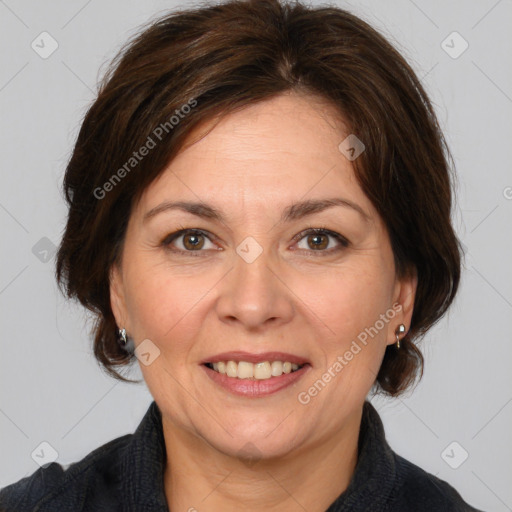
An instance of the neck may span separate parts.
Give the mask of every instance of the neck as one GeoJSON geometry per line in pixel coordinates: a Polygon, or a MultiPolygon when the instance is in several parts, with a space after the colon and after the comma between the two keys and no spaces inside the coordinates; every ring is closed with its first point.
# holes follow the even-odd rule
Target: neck
{"type": "Polygon", "coordinates": [[[220,452],[205,442],[202,438],[163,419],[163,426],[167,457],[167,463],[164,474],[164,486],[170,512],[183,511],[239,511],[241,503],[246,512],[284,512],[302,510],[310,512],[324,512],[348,486],[357,462],[357,452],[361,413],[360,409],[357,414],[350,418],[342,430],[326,438],[294,450],[283,457],[264,459],[248,463],[220,452]]]}

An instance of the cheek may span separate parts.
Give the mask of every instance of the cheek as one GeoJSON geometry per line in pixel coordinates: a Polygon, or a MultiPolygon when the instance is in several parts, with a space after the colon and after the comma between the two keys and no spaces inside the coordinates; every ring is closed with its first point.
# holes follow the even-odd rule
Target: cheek
{"type": "Polygon", "coordinates": [[[319,333],[316,340],[316,345],[324,355],[321,366],[315,374],[313,381],[319,377],[333,383],[323,397],[339,404],[352,400],[362,400],[371,387],[376,377],[384,354],[391,316],[384,317],[386,321],[380,320],[390,308],[390,283],[388,277],[377,263],[368,259],[362,259],[335,271],[329,272],[329,276],[318,276],[302,289],[304,295],[309,288],[307,304],[319,319],[319,333]],[[350,389],[351,399],[346,397],[350,389]]]}
{"type": "Polygon", "coordinates": [[[294,290],[321,322],[326,339],[339,344],[347,341],[347,337],[356,337],[362,330],[373,325],[390,305],[390,292],[391,288],[388,278],[379,266],[367,260],[335,269],[331,269],[326,273],[308,277],[304,274],[298,277],[294,290]]]}
{"type": "Polygon", "coordinates": [[[141,339],[148,338],[158,344],[164,343],[167,339],[172,339],[178,342],[185,334],[186,330],[197,328],[201,323],[190,321],[203,302],[208,299],[208,290],[214,286],[216,280],[212,276],[204,275],[200,278],[192,275],[186,276],[174,271],[166,265],[148,265],[148,262],[134,262],[130,274],[133,279],[128,279],[132,284],[129,290],[127,304],[135,337],[141,339]]]}

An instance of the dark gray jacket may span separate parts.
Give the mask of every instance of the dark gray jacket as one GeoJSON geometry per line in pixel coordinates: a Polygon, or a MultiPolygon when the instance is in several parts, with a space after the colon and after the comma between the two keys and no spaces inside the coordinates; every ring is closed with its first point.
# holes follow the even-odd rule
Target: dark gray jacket
{"type": "MultiPolygon", "coordinates": [[[[98,448],[65,470],[58,463],[53,463],[6,487],[0,491],[0,511],[7,512],[129,512],[168,512],[163,483],[163,478],[166,456],[160,411],[153,401],[135,433],[116,438],[98,448]]],[[[359,442],[359,454],[356,469],[349,486],[325,512],[479,512],[474,508],[470,507],[451,486],[395,454],[385,440],[383,425],[377,412],[368,401],[364,406],[359,442]]]]}

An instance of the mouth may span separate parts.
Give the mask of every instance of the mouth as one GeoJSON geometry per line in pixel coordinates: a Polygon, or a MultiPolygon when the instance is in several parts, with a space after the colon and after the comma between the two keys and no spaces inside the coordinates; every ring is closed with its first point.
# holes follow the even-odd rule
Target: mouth
{"type": "Polygon", "coordinates": [[[205,363],[206,367],[220,374],[225,375],[230,378],[256,380],[266,380],[286,374],[293,373],[303,368],[307,363],[301,365],[287,361],[276,360],[268,361],[262,361],[255,363],[247,361],[237,361],[229,360],[227,361],[211,362],[205,363]]]}
{"type": "Polygon", "coordinates": [[[295,384],[312,368],[311,363],[305,359],[294,355],[280,352],[270,352],[258,354],[253,354],[246,352],[230,352],[212,356],[204,360],[201,364],[208,377],[219,386],[225,390],[236,395],[254,398],[268,396],[295,384]]]}

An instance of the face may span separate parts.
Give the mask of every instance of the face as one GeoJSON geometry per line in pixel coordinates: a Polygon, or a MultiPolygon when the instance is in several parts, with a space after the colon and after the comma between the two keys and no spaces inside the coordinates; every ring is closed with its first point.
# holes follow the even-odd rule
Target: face
{"type": "Polygon", "coordinates": [[[211,449],[233,456],[248,450],[268,458],[301,451],[337,435],[359,414],[366,396],[374,382],[387,344],[396,343],[395,331],[400,322],[409,327],[416,286],[415,278],[397,279],[391,246],[384,224],[358,184],[350,163],[338,147],[349,133],[330,107],[311,97],[284,94],[225,117],[203,138],[185,148],[147,189],[131,214],[119,266],[112,267],[111,302],[118,326],[125,327],[137,347],[144,341],[145,364],[139,363],[149,389],[162,412],[165,426],[206,442],[211,449]]]}

